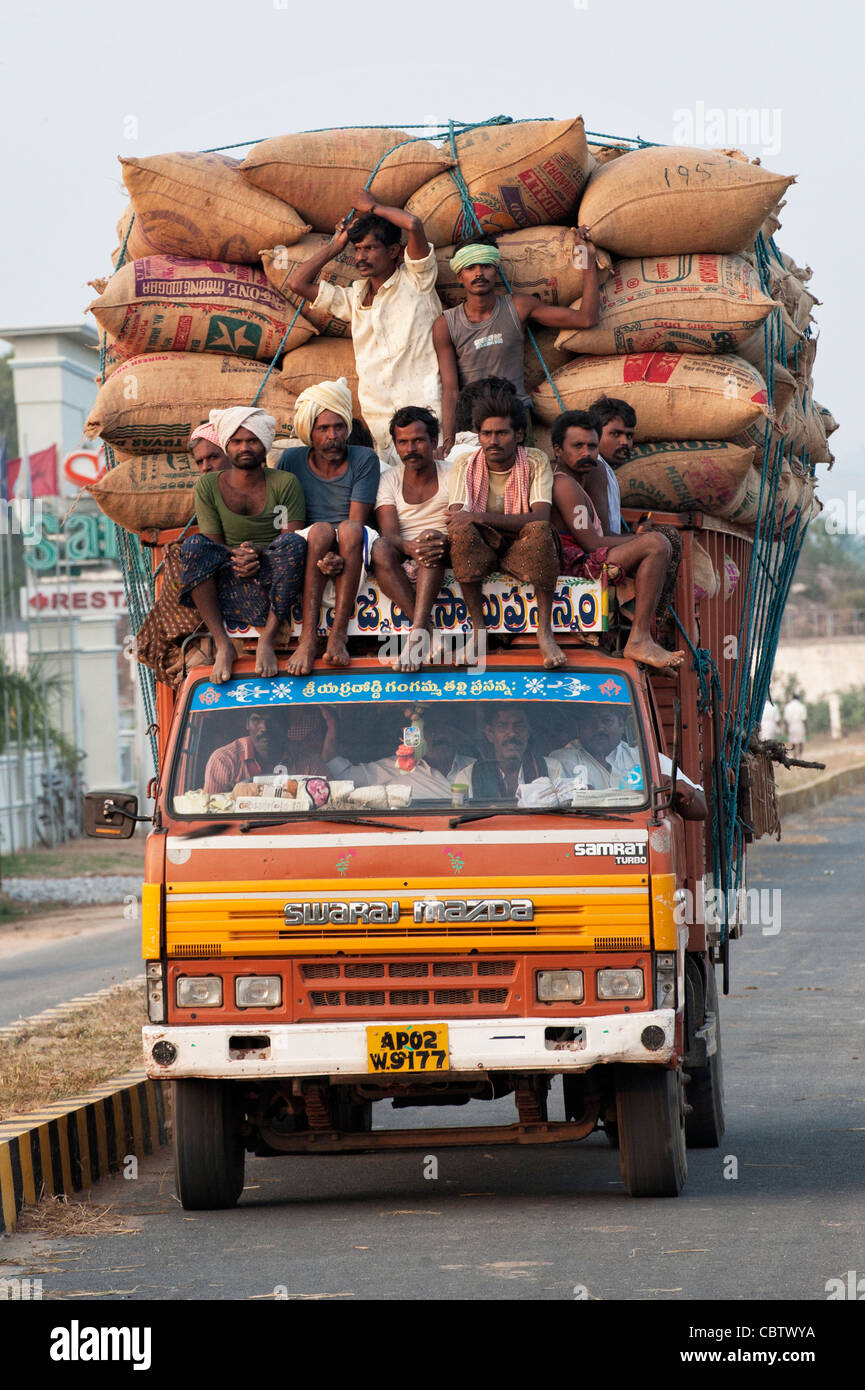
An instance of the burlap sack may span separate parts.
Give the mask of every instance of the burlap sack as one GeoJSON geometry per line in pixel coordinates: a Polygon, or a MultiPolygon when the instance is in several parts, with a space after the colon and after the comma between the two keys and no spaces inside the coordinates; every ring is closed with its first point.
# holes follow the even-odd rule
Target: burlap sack
{"type": "Polygon", "coordinates": [[[240,162],[223,154],[173,153],[142,159],[121,158],[123,177],[136,213],[137,250],[143,238],[145,254],[162,253],[242,264],[257,264],[261,247],[295,242],[309,230],[290,205],[246,183],[240,172],[240,162]]]}
{"type": "MultiPolygon", "coordinates": [[[[573,216],[587,178],[590,163],[582,117],[559,121],[527,121],[475,129],[456,137],[456,147],[462,175],[469,191],[475,214],[484,233],[501,233],[541,224],[574,224],[573,216]]],[[[464,215],[460,193],[449,172],[430,181],[409,199],[405,207],[423,222],[428,239],[437,246],[455,243],[477,232],[474,223],[464,215]]]]}
{"type": "MultiPolygon", "coordinates": [[[[148,256],[127,264],[106,281],[90,282],[101,294],[89,307],[100,326],[116,336],[115,349],[131,356],[163,351],[226,352],[269,363],[278,350],[294,313],[283,297],[272,288],[261,270],[249,266],[165,256],[148,256]]],[[[283,351],[301,345],[315,335],[315,328],[302,317],[297,317],[283,351]]]]}
{"type": "Polygon", "coordinates": [[[356,418],[362,418],[357,393],[358,382],[352,341],[321,337],[286,355],[282,367],[280,379],[293,412],[294,402],[301,391],[322,381],[345,377],[352,393],[353,412],[356,418]]]}
{"type": "MultiPolygon", "coordinates": [[[[571,354],[556,347],[557,330],[534,326],[531,331],[548,370],[553,374],[572,360],[571,354]]],[[[546,378],[546,374],[527,333],[525,338],[524,361],[524,377],[527,391],[531,394],[546,378]]]]}
{"type": "Polygon", "coordinates": [[[599,323],[593,328],[560,331],[556,347],[574,352],[603,355],[621,352],[655,351],[693,353],[736,352],[740,343],[749,337],[773,309],[772,299],[762,291],[757,273],[742,257],[710,254],[651,257],[614,262],[611,278],[601,288],[599,323]]]}
{"type": "MultiPolygon", "coordinates": [[[[268,370],[261,364],[225,354],[171,353],[135,357],[120,366],[101,387],[84,429],[87,439],[97,435],[131,455],[183,451],[194,428],[208,418],[210,409],[251,404],[268,370]]],[[[288,432],[293,420],[293,403],[276,371],[271,374],[257,404],[276,417],[278,429],[288,432]]]]}
{"type": "Polygon", "coordinates": [[[640,445],[634,448],[630,459],[615,470],[623,506],[648,507],[660,511],[685,512],[702,511],[715,516],[724,516],[740,505],[755,452],[753,448],[742,448],[720,441],[681,441],[640,445]]]}
{"type": "Polygon", "coordinates": [[[737,253],[752,243],[768,213],[773,209],[794,178],[771,174],[760,167],[711,150],[664,146],[642,148],[599,167],[591,178],[579,208],[579,223],[590,227],[594,240],[617,256],[628,257],[702,252],[737,253]]]}
{"type": "MultiPolygon", "coordinates": [[[[714,356],[648,353],[578,359],[555,373],[554,380],[565,409],[588,409],[600,395],[626,400],[637,412],[636,441],[707,439],[728,440],[768,413],[766,385],[755,369],[736,356],[721,354],[714,356]]],[[[533,392],[533,407],[542,421],[552,423],[561,410],[550,385],[545,382],[533,392]]]]}
{"type": "Polygon", "coordinates": [[[139,220],[135,218],[133,204],[129,202],[116,225],[116,234],[118,238],[118,245],[111,254],[112,267],[117,268],[119,257],[122,251],[124,264],[130,261],[153,253],[153,249],[142,232],[139,220]]]}
{"type": "Polygon", "coordinates": [[[250,185],[287,202],[318,231],[332,233],[337,222],[349,215],[357,189],[363,188],[381,160],[370,190],[377,202],[402,208],[417,189],[454,164],[448,148],[437,148],[425,139],[414,139],[404,131],[357,128],[349,130],[332,130],[286,135],[267,139],[251,149],[241,165],[243,177],[250,185]]]}
{"type": "Polygon", "coordinates": [[[595,161],[597,165],[602,165],[631,152],[630,147],[626,146],[604,145],[589,143],[587,147],[590,154],[595,161]]]}
{"type": "Polygon", "coordinates": [[[789,367],[795,361],[798,345],[802,344],[802,336],[783,304],[776,303],[772,315],[767,317],[762,325],[740,343],[737,349],[737,355],[754,365],[765,378],[767,373],[766,358],[767,337],[769,338],[773,359],[777,361],[785,359],[789,367]]]}
{"type": "Polygon", "coordinates": [[[720,578],[707,550],[695,538],[692,548],[692,558],[694,589],[694,596],[697,601],[714,597],[720,590],[720,578]]]}
{"type": "Polygon", "coordinates": [[[118,455],[118,464],[87,489],[105,515],[129,531],[139,533],[149,528],[164,529],[184,526],[194,513],[194,488],[198,473],[186,452],[135,456],[118,455]]]}
{"type": "MultiPolygon", "coordinates": [[[[502,258],[502,268],[514,293],[533,294],[546,304],[567,305],[582,295],[583,272],[579,250],[575,252],[573,228],[558,226],[540,226],[503,234],[497,241],[502,258]]],[[[436,249],[438,268],[437,290],[444,307],[452,307],[465,300],[466,293],[449,264],[455,250],[453,244],[436,249]]],[[[610,256],[598,247],[597,256],[599,283],[605,283],[611,272],[610,256]]],[[[503,280],[500,292],[506,292],[503,280]]]]}
{"type": "MultiPolygon", "coordinates": [[[[293,245],[263,249],[260,253],[266,277],[277,292],[284,296],[293,309],[301,308],[304,316],[319,332],[328,336],[351,337],[351,325],[322,311],[313,309],[311,302],[303,300],[288,288],[288,278],[296,268],[307,260],[332,239],[325,234],[313,232],[306,235],[293,245]]],[[[353,248],[349,245],[325,266],[319,277],[319,281],[347,287],[359,276],[355,266],[353,248]]]]}
{"type": "Polygon", "coordinates": [[[819,412],[827,438],[838,429],[838,423],[828,408],[815,401],[814,404],[815,409],[819,412]]]}

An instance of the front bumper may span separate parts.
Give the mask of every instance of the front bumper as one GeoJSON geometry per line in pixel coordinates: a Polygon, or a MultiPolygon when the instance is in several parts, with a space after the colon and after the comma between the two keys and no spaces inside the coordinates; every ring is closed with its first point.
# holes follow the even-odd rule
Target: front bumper
{"type": "MultiPolygon", "coordinates": [[[[366,1022],[251,1026],[244,1032],[236,1025],[148,1025],[143,1028],[144,1058],[148,1076],[155,1078],[268,1078],[326,1076],[336,1078],[393,1081],[405,1079],[406,1073],[371,1073],[367,1071],[366,1022]],[[176,1059],[166,1065],[155,1062],[151,1051],[157,1042],[170,1042],[176,1050],[176,1059]],[[260,1043],[255,1047],[241,1045],[254,1039],[260,1043]]],[[[425,1074],[433,1081],[500,1071],[580,1072],[602,1063],[670,1063],[675,1055],[675,1013],[671,1009],[626,1014],[595,1017],[517,1018],[448,1021],[449,1071],[425,1074]],[[574,1039],[562,1041],[554,1035],[573,1028],[574,1039]],[[642,1040],[650,1036],[652,1047],[642,1040]]],[[[407,1025],[370,1019],[369,1026],[394,1028],[407,1025]]]]}

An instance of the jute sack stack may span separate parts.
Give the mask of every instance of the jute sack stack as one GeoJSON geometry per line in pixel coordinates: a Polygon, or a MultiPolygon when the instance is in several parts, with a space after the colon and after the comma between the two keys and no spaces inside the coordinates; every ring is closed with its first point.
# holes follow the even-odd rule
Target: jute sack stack
{"type": "Polygon", "coordinates": [[[353,199],[379,165],[369,191],[378,202],[402,208],[415,191],[455,163],[449,151],[399,130],[359,128],[284,135],[265,140],[251,149],[240,166],[246,183],[291,205],[316,231],[333,233],[335,224],[346,217],[353,206],[353,199]]]}
{"type": "MultiPolygon", "coordinates": [[[[91,282],[101,296],[88,307],[102,328],[114,335],[116,350],[130,356],[165,351],[222,352],[269,362],[277,352],[293,315],[284,298],[273,289],[261,270],[248,266],[159,255],[140,258],[119,269],[109,280],[91,282]]],[[[283,350],[291,350],[312,338],[317,330],[301,316],[296,320],[283,350]]]]}
{"type": "Polygon", "coordinates": [[[635,447],[629,460],[617,467],[616,472],[623,507],[649,507],[662,511],[682,512],[701,511],[720,517],[726,516],[740,505],[755,456],[754,447],[739,447],[726,441],[699,441],[646,443],[635,447]]]}
{"type": "Polygon", "coordinates": [[[286,355],[279,380],[285,393],[285,399],[290,402],[292,414],[296,398],[303,390],[322,381],[345,377],[352,394],[352,409],[355,417],[362,418],[357,392],[358,382],[352,341],[321,337],[286,355]]]}
{"type": "MultiPolygon", "coordinates": [[[[296,268],[325,246],[332,239],[325,234],[312,231],[291,246],[279,246],[262,250],[260,254],[266,277],[273,288],[284,297],[293,312],[300,308],[304,318],[326,336],[351,337],[351,324],[322,311],[313,309],[310,302],[295,294],[288,288],[288,278],[296,268]]],[[[358,275],[354,260],[353,248],[347,247],[326,264],[318,278],[320,282],[334,284],[347,288],[358,275]]]]}
{"type": "MultiPolygon", "coordinates": [[[[134,357],[117,369],[101,387],[84,430],[86,438],[100,437],[128,454],[180,452],[186,448],[191,431],[208,418],[210,409],[251,405],[268,370],[261,364],[226,354],[171,353],[134,357]]],[[[271,374],[257,403],[276,418],[278,429],[288,432],[293,421],[293,402],[276,372],[271,374]]]]}
{"type": "Polygon", "coordinates": [[[151,528],[162,530],[186,525],[194,511],[194,488],[198,473],[186,452],[135,456],[117,455],[118,463],[87,489],[103,513],[126,530],[139,533],[151,528]]]}
{"type": "Polygon", "coordinates": [[[155,249],[149,243],[143,234],[140,221],[135,215],[133,205],[130,201],[115,226],[119,243],[111,255],[112,268],[117,268],[119,256],[122,251],[124,263],[154,253],[155,249]]]}
{"type": "MultiPolygon", "coordinates": [[[[567,305],[582,295],[583,275],[580,249],[575,246],[573,227],[559,226],[538,226],[504,234],[496,242],[502,258],[502,269],[514,292],[536,295],[544,304],[567,305]]],[[[437,291],[444,307],[453,307],[465,300],[467,294],[449,265],[455,250],[455,245],[447,245],[436,250],[438,269],[437,291]]],[[[599,283],[604,284],[611,272],[611,261],[607,253],[598,247],[597,256],[599,283]]],[[[505,293],[505,284],[500,281],[501,292],[505,293]]]]}
{"type": "Polygon", "coordinates": [[[763,292],[757,272],[740,256],[707,253],[696,255],[652,256],[615,262],[610,279],[601,289],[599,323],[593,328],[561,331],[556,346],[574,352],[600,355],[654,351],[703,354],[736,351],[773,310],[773,300],[763,292]]]}
{"type": "MultiPolygon", "coordinates": [[[[574,224],[573,214],[582,193],[591,166],[582,118],[556,121],[528,121],[478,128],[458,135],[455,142],[462,175],[467,186],[476,217],[484,233],[502,233],[540,224],[574,224]]],[[[474,222],[466,219],[459,190],[450,172],[429,181],[408,200],[405,208],[422,220],[430,243],[440,246],[456,243],[477,231],[474,222]]]]}
{"type": "Polygon", "coordinates": [[[761,225],[793,180],[715,151],[684,147],[654,147],[633,151],[598,168],[591,177],[579,209],[579,223],[590,226],[594,240],[616,256],[627,257],[705,252],[738,253],[752,244],[761,225]]]}
{"type": "Polygon", "coordinates": [[[238,264],[258,264],[261,247],[298,241],[309,229],[290,205],[246,183],[240,172],[240,162],[222,154],[171,153],[143,159],[120,158],[124,178],[137,219],[132,231],[137,240],[136,249],[150,254],[158,252],[194,258],[211,259],[238,264]]]}
{"type": "MultiPolygon", "coordinates": [[[[677,440],[731,439],[757,420],[767,418],[769,412],[765,384],[755,368],[738,357],[725,354],[707,356],[649,353],[577,359],[554,374],[555,384],[565,409],[586,409],[602,394],[627,401],[637,413],[636,441],[673,439],[677,440]]],[[[533,392],[533,406],[540,420],[551,425],[561,409],[549,383],[544,383],[533,392]]]]}
{"type": "MultiPolygon", "coordinates": [[[[531,331],[548,371],[553,374],[572,360],[571,354],[556,347],[557,329],[532,326],[531,331]]],[[[527,333],[525,338],[524,359],[524,378],[527,392],[531,393],[546,380],[546,373],[527,333]]]]}
{"type": "Polygon", "coordinates": [[[767,373],[767,338],[773,361],[786,360],[788,366],[792,367],[796,360],[797,352],[804,340],[783,304],[775,303],[773,310],[761,326],[739,344],[737,354],[758,368],[764,377],[767,373]]]}

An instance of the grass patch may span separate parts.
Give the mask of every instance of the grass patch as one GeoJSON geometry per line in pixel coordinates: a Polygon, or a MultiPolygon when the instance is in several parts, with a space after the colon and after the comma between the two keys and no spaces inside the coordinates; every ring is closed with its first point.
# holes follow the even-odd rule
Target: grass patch
{"type": "Polygon", "coordinates": [[[36,915],[38,911],[44,910],[44,905],[36,905],[11,898],[0,892],[0,924],[36,915]]]}
{"type": "Polygon", "coordinates": [[[23,1207],[19,1215],[16,1230],[18,1234],[34,1234],[54,1238],[140,1234],[141,1228],[118,1214],[113,1206],[98,1205],[88,1201],[71,1201],[62,1195],[46,1196],[40,1203],[23,1207]]]}
{"type": "Polygon", "coordinates": [[[146,1001],[144,981],[129,981],[117,986],[109,997],[84,1006],[68,1019],[48,1024],[22,1025],[20,1033],[0,1041],[0,1121],[83,1092],[142,1065],[141,1028],[146,1019],[146,1001]]]}
{"type": "Polygon", "coordinates": [[[38,849],[2,856],[3,877],[75,877],[87,875],[143,875],[144,867],[145,842],[143,837],[135,836],[128,840],[106,844],[86,838],[72,840],[55,849],[38,849]]]}

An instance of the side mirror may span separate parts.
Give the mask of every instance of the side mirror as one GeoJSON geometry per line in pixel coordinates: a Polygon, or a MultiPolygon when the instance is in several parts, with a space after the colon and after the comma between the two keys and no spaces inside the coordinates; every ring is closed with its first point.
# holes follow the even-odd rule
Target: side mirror
{"type": "Polygon", "coordinates": [[[149,820],[149,817],[138,817],[138,796],[108,791],[86,793],[84,799],[84,829],[87,836],[99,838],[105,837],[127,839],[134,834],[136,823],[140,820],[149,820]]]}

